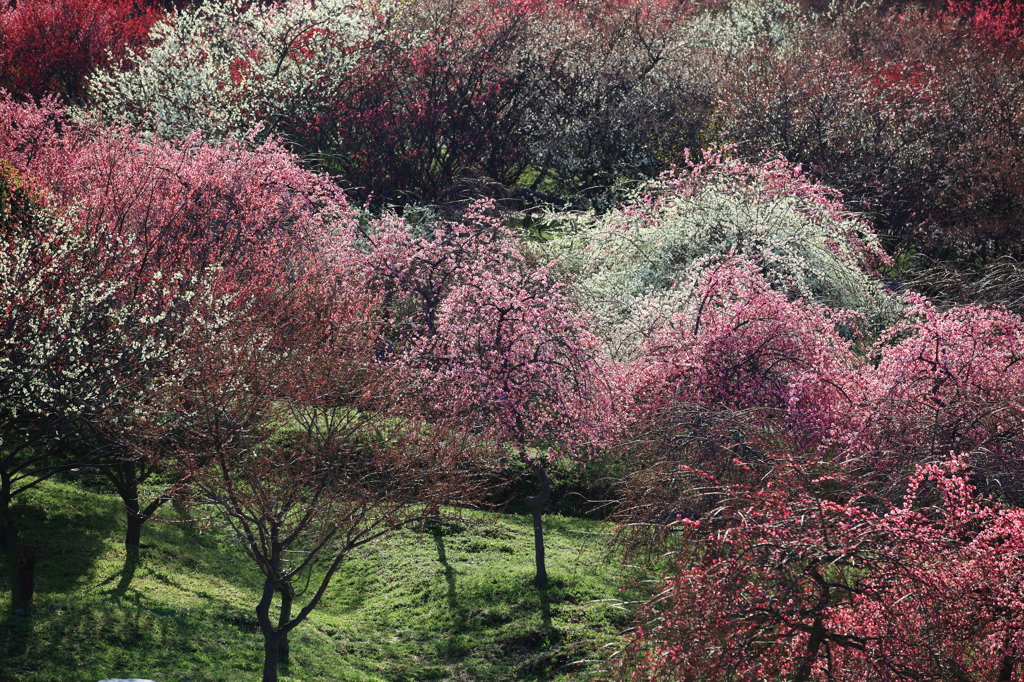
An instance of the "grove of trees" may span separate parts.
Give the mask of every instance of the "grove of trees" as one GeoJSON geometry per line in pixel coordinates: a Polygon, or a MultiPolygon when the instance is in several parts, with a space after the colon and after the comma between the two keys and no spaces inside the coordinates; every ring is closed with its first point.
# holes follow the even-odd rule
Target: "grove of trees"
{"type": "Polygon", "coordinates": [[[32,616],[37,549],[11,512],[20,495],[72,470],[101,471],[125,506],[127,546],[134,562],[148,521],[169,502],[224,529],[263,578],[251,593],[264,648],[263,681],[275,682],[292,633],[316,609],[351,552],[388,535],[517,495],[533,518],[536,589],[547,589],[543,514],[559,462],[616,473],[600,515],[616,523],[615,551],[647,564],[658,584],[600,673],[609,680],[1024,680],[1024,265],[1024,5],[1014,0],[803,2],[792,0],[193,0],[0,0],[0,545],[8,565],[12,611],[32,616]]]}

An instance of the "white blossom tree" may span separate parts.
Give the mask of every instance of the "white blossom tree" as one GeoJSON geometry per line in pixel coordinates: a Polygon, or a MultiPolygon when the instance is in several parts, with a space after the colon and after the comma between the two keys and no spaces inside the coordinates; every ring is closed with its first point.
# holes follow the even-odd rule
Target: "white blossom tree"
{"type": "Polygon", "coordinates": [[[177,139],[198,130],[211,138],[242,138],[260,123],[276,124],[289,117],[316,113],[318,105],[328,100],[325,95],[336,91],[354,62],[353,49],[368,33],[370,13],[345,0],[288,0],[280,4],[249,3],[236,0],[210,0],[168,15],[150,30],[151,47],[128,52],[125,69],[106,69],[92,75],[86,85],[101,115],[108,120],[121,121],[177,139]]]}
{"type": "Polygon", "coordinates": [[[867,222],[844,210],[837,193],[806,178],[798,167],[776,158],[757,165],[731,159],[719,152],[707,152],[707,161],[645,185],[631,203],[603,215],[554,213],[546,217],[554,238],[535,247],[556,260],[573,276],[577,295],[596,319],[613,353],[627,358],[638,352],[643,341],[679,313],[691,296],[696,282],[708,267],[728,257],[741,256],[757,265],[774,288],[794,298],[799,297],[864,314],[870,322],[884,319],[897,306],[875,275],[877,267],[889,261],[867,222]]]}

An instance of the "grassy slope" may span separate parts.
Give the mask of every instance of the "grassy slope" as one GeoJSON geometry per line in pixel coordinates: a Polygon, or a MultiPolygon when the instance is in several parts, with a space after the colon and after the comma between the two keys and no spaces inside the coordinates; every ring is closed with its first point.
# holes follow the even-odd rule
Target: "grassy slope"
{"type": "MultiPolygon", "coordinates": [[[[528,517],[476,514],[474,523],[447,523],[430,533],[406,533],[354,554],[320,606],[293,634],[292,661],[284,680],[559,680],[576,671],[584,680],[599,662],[573,663],[582,659],[600,659],[628,623],[628,614],[613,604],[624,578],[616,560],[606,555],[599,541],[602,524],[556,516],[547,517],[550,587],[542,592],[532,587],[532,536],[528,517]]],[[[200,533],[183,523],[151,523],[144,528],[141,561],[131,576],[121,541],[124,521],[116,498],[50,482],[17,504],[25,540],[38,544],[36,614],[31,621],[10,611],[9,592],[0,592],[0,682],[88,681],[109,677],[146,677],[160,682],[257,680],[262,662],[262,641],[253,616],[260,578],[226,537],[214,531],[200,533]]],[[[170,509],[164,519],[178,519],[170,509]]]]}

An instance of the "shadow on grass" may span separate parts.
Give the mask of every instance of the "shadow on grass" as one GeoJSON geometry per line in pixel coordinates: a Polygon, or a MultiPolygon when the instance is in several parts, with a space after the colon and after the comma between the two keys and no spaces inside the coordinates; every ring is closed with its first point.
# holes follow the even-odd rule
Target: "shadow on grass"
{"type": "MultiPolygon", "coordinates": [[[[136,545],[126,545],[126,551],[125,562],[120,575],[120,579],[118,583],[113,589],[109,591],[110,596],[120,599],[126,595],[127,591],[131,584],[140,563],[140,547],[136,545]]],[[[107,580],[112,580],[113,576],[107,580]]]]}
{"type": "Polygon", "coordinates": [[[465,631],[467,626],[466,610],[458,603],[457,590],[454,568],[448,563],[444,540],[442,532],[434,531],[432,535],[438,552],[438,559],[444,570],[445,579],[447,584],[447,603],[452,614],[456,630],[460,632],[465,631]]]}
{"type": "MultiPolygon", "coordinates": [[[[105,538],[117,531],[117,515],[109,508],[102,509],[102,513],[86,513],[79,509],[71,509],[53,504],[46,497],[38,496],[29,501],[19,500],[12,509],[19,527],[19,534],[22,544],[35,546],[37,553],[34,591],[37,596],[64,592],[89,573],[95,563],[106,550],[105,538]]],[[[7,562],[0,562],[0,580],[5,587],[9,584],[10,577],[7,562]]]]}
{"type": "Polygon", "coordinates": [[[225,679],[252,679],[241,671],[254,673],[259,662],[255,653],[257,638],[209,609],[161,606],[131,593],[116,602],[95,592],[94,598],[51,607],[45,615],[34,616],[32,622],[10,618],[0,622],[4,636],[0,641],[0,670],[4,670],[11,681],[28,679],[39,680],[69,679],[67,671],[79,671],[78,679],[98,679],[106,677],[143,677],[155,679],[180,679],[208,669],[214,660],[225,679]]]}

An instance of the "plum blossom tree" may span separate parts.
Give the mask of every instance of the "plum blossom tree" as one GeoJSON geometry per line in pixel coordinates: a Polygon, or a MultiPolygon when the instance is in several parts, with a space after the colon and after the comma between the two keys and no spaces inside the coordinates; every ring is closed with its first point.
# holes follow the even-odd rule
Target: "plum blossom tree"
{"type": "Polygon", "coordinates": [[[244,139],[257,124],[268,123],[270,131],[283,132],[279,124],[293,117],[312,117],[337,90],[354,63],[353,48],[367,36],[368,13],[343,0],[290,0],[279,4],[216,0],[190,6],[167,15],[151,28],[148,46],[127,51],[127,67],[99,70],[86,81],[94,107],[105,119],[140,126],[171,138],[183,138],[198,130],[209,137],[244,139]]]}
{"type": "MultiPolygon", "coordinates": [[[[11,134],[0,140],[0,157],[10,159],[5,178],[14,201],[4,213],[2,290],[6,313],[0,358],[4,448],[0,466],[4,543],[9,552],[21,551],[9,506],[13,497],[85,457],[96,463],[99,453],[125,452],[120,440],[130,432],[135,403],[148,384],[180,364],[184,332],[204,320],[226,315],[231,300],[239,311],[267,283],[290,277],[286,264],[320,230],[343,224],[352,213],[339,190],[325,180],[298,168],[293,157],[271,142],[249,152],[236,144],[210,145],[195,138],[175,143],[137,137],[133,131],[71,124],[51,105],[16,105],[8,97],[0,100],[3,128],[11,134]]],[[[138,531],[147,514],[137,495],[145,461],[106,468],[123,496],[129,517],[129,544],[138,544],[138,531]]]]}
{"type": "Polygon", "coordinates": [[[185,501],[192,509],[211,510],[235,535],[264,578],[255,614],[264,638],[264,682],[278,680],[278,666],[289,659],[288,635],[317,607],[348,553],[395,530],[442,514],[441,505],[473,505],[486,489],[486,467],[477,466],[476,457],[486,451],[473,435],[422,422],[415,411],[397,409],[406,390],[394,366],[378,361],[381,318],[376,297],[334,262],[310,252],[294,264],[294,277],[263,288],[244,313],[196,337],[197,354],[181,369],[159,385],[147,419],[158,447],[151,456],[162,459],[186,480],[185,501]],[[279,599],[280,613],[272,620],[270,607],[279,599]]]}
{"type": "Polygon", "coordinates": [[[725,152],[707,152],[707,159],[644,187],[634,201],[603,216],[554,214],[548,218],[555,225],[570,222],[558,237],[539,246],[544,253],[557,258],[564,269],[576,275],[575,293],[597,320],[614,355],[627,359],[635,357],[644,341],[676,315],[704,271],[728,257],[742,256],[758,267],[772,286],[785,294],[858,311],[879,321],[895,310],[893,301],[875,278],[876,268],[889,261],[866,221],[845,211],[837,193],[810,180],[799,167],[775,158],[756,165],[728,157],[725,152]]]}
{"type": "MultiPolygon", "coordinates": [[[[30,610],[34,551],[21,542],[10,506],[13,499],[64,468],[95,458],[98,454],[81,429],[138,386],[139,382],[162,364],[169,350],[165,327],[184,322],[195,293],[204,289],[202,277],[148,267],[137,236],[110,228],[109,224],[81,224],[72,217],[36,207],[28,217],[15,215],[3,221],[0,279],[4,316],[0,344],[0,480],[0,544],[12,563],[14,607],[30,610]]],[[[8,169],[4,180],[9,184],[17,177],[8,169]]]]}
{"type": "Polygon", "coordinates": [[[546,456],[530,451],[587,446],[599,404],[599,369],[596,359],[597,341],[588,329],[586,319],[553,276],[550,266],[530,261],[519,238],[498,219],[488,216],[489,203],[475,203],[462,222],[439,225],[431,235],[416,235],[408,223],[390,219],[368,235],[372,284],[384,293],[395,313],[392,324],[397,326],[393,351],[397,362],[414,373],[417,397],[429,422],[457,424],[507,445],[529,464],[540,486],[540,493],[526,500],[533,513],[537,567],[535,583],[542,588],[547,583],[541,515],[551,493],[544,463],[546,456]]]}
{"type": "Polygon", "coordinates": [[[884,487],[886,481],[899,485],[921,463],[938,461],[951,450],[973,453],[976,484],[988,492],[1017,505],[1022,501],[1020,448],[1024,409],[1021,403],[1024,324],[1019,317],[1004,310],[960,305],[942,313],[920,297],[911,297],[904,319],[885,333],[872,349],[872,362],[864,365],[848,388],[858,407],[850,413],[851,420],[835,440],[851,462],[858,462],[862,476],[884,487]]]}
{"type": "Polygon", "coordinates": [[[84,98],[84,81],[91,70],[102,67],[115,68],[126,51],[145,44],[150,26],[159,18],[159,13],[145,3],[133,0],[4,0],[0,5],[0,87],[18,95],[38,99],[46,95],[58,95],[70,102],[81,103],[84,98]]]}
{"type": "Polygon", "coordinates": [[[792,301],[774,289],[749,261],[736,260],[723,263],[705,272],[690,302],[663,332],[648,341],[643,358],[637,364],[644,379],[638,388],[640,412],[655,416],[675,404],[700,406],[707,409],[762,410],[764,419],[778,419],[791,438],[806,448],[841,430],[839,424],[851,402],[843,388],[857,363],[851,344],[836,331],[846,316],[802,299],[792,301]]]}
{"type": "Polygon", "coordinates": [[[674,319],[645,343],[642,354],[619,370],[626,376],[626,398],[617,401],[621,417],[618,448],[630,462],[630,472],[623,482],[617,519],[629,527],[627,546],[657,550],[674,536],[679,518],[700,515],[719,504],[707,491],[707,482],[689,472],[700,472],[721,484],[754,484],[767,473],[772,456],[791,447],[828,454],[831,441],[845,433],[849,417],[856,407],[848,387],[860,364],[853,344],[837,331],[850,315],[803,299],[792,300],[774,289],[755,265],[737,256],[708,269],[674,319]]]}
{"type": "Polygon", "coordinates": [[[677,571],[646,609],[648,624],[633,635],[622,656],[621,677],[636,680],[723,680],[736,678],[807,680],[1019,679],[1022,642],[1020,588],[1024,559],[1020,509],[1001,507],[980,496],[969,483],[963,459],[921,467],[911,479],[902,504],[879,507],[877,498],[858,493],[841,471],[782,456],[768,481],[755,487],[732,486],[722,490],[720,515],[682,522],[691,540],[689,553],[680,559],[677,571]]]}

